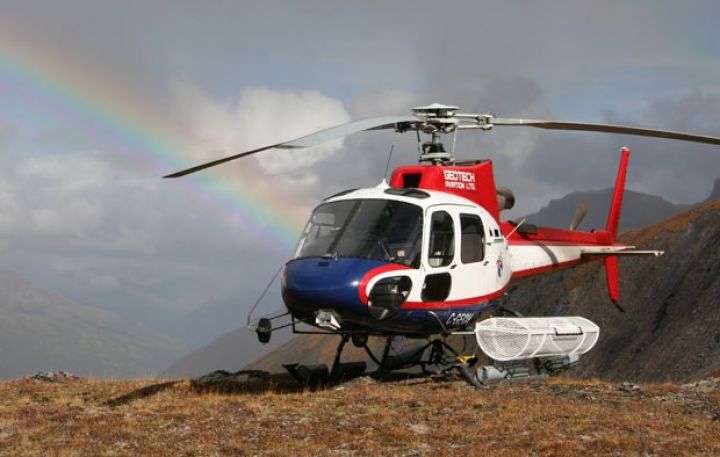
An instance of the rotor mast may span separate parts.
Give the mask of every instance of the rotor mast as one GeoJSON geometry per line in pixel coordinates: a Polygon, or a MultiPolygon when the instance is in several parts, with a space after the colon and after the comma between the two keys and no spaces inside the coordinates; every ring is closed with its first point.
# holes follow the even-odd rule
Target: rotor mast
{"type": "Polygon", "coordinates": [[[418,131],[421,130],[425,133],[431,135],[431,140],[427,142],[421,143],[418,135],[419,163],[428,162],[437,165],[446,165],[453,164],[455,160],[453,151],[446,151],[444,145],[441,141],[441,135],[455,131],[458,124],[458,119],[454,116],[460,107],[434,103],[430,105],[418,107],[412,109],[413,113],[421,122],[418,126],[418,131]]]}

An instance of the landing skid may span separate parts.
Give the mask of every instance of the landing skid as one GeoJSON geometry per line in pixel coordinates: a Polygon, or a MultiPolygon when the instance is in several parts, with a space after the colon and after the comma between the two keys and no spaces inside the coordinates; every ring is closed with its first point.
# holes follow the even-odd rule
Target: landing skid
{"type": "Polygon", "coordinates": [[[538,358],[508,362],[500,362],[496,361],[491,365],[482,366],[477,368],[473,374],[467,366],[457,366],[458,370],[466,381],[475,386],[482,386],[495,383],[534,379],[542,379],[556,375],[567,370],[575,367],[578,360],[578,356],[564,356],[556,357],[538,358]]]}
{"type": "MultiPolygon", "coordinates": [[[[541,379],[556,375],[577,365],[578,356],[572,356],[537,358],[510,362],[499,362],[475,368],[478,359],[474,356],[462,356],[443,339],[434,339],[423,345],[398,354],[390,354],[393,337],[387,337],[382,355],[378,358],[369,347],[366,339],[353,338],[353,343],[364,349],[370,358],[379,368],[370,375],[377,376],[400,370],[419,368],[422,374],[427,375],[445,374],[456,371],[470,384],[477,387],[495,383],[532,379],[541,379]]],[[[341,340],[336,350],[331,369],[325,364],[310,365],[288,364],[282,365],[296,380],[302,384],[312,387],[328,384],[338,384],[366,374],[367,365],[364,361],[356,362],[341,362],[342,352],[347,342],[351,340],[352,335],[341,335],[341,340]]]]}
{"type": "MultiPolygon", "coordinates": [[[[423,345],[398,354],[391,354],[391,348],[394,337],[387,337],[381,357],[376,356],[367,344],[367,339],[359,338],[352,338],[355,345],[364,349],[370,358],[377,366],[377,371],[371,374],[375,375],[387,373],[394,371],[419,368],[423,374],[430,374],[449,370],[453,368],[459,355],[454,348],[441,339],[434,339],[423,345]]],[[[347,343],[351,339],[351,335],[342,335],[334,357],[333,364],[329,370],[326,364],[311,365],[287,364],[282,365],[293,377],[301,383],[310,386],[316,386],[329,383],[340,383],[364,375],[368,365],[364,362],[341,362],[342,351],[347,343]]]]}

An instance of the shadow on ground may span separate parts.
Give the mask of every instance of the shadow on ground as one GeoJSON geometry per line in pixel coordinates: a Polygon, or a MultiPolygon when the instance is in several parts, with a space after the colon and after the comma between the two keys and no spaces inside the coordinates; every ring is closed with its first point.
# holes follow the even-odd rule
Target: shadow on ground
{"type": "MultiPolygon", "coordinates": [[[[430,377],[413,373],[380,373],[376,372],[355,378],[316,383],[312,385],[303,384],[288,373],[271,374],[267,372],[258,370],[244,370],[233,373],[220,370],[189,381],[189,391],[200,394],[207,393],[217,393],[227,395],[252,393],[292,393],[321,390],[336,387],[343,384],[377,384],[387,382],[420,382],[424,379],[431,381],[430,377]]],[[[108,400],[104,404],[111,407],[126,405],[134,401],[148,398],[184,383],[184,380],[174,380],[149,385],[108,400]]]]}
{"type": "Polygon", "coordinates": [[[115,407],[127,404],[135,400],[147,398],[167,389],[174,387],[174,386],[182,381],[172,381],[149,385],[112,399],[105,402],[105,406],[115,407]]]}

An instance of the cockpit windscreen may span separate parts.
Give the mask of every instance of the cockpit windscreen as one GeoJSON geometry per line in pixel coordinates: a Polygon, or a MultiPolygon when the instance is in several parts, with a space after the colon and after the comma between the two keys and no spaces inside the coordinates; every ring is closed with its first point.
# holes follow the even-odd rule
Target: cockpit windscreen
{"type": "Polygon", "coordinates": [[[305,257],[320,256],[373,259],[401,264],[415,268],[419,267],[423,224],[422,208],[410,203],[392,200],[366,199],[364,200],[347,200],[322,204],[315,209],[303,233],[297,248],[295,257],[305,257]]]}

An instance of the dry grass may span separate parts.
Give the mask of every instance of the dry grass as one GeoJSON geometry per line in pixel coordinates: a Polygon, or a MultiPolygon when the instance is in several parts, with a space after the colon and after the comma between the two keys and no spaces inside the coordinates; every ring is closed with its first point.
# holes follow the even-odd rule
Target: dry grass
{"type": "Polygon", "coordinates": [[[403,380],[379,384],[357,382],[315,391],[295,388],[280,376],[270,385],[252,391],[195,389],[190,382],[72,380],[51,383],[28,379],[0,383],[0,455],[170,455],[175,456],[254,455],[532,455],[720,455],[720,422],[711,417],[720,410],[720,394],[690,391],[671,384],[630,386],[594,381],[556,379],[546,382],[527,382],[474,389],[459,381],[403,380]]]}

